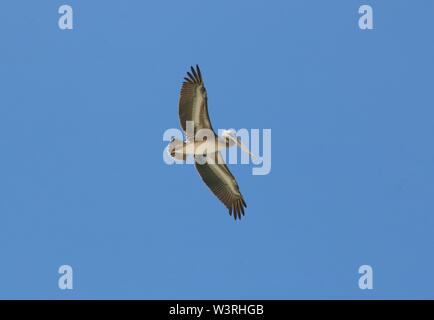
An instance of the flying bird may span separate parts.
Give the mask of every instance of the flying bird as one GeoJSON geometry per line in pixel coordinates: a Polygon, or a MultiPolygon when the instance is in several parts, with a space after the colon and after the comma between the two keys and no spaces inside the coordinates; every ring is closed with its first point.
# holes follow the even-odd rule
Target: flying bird
{"type": "Polygon", "coordinates": [[[226,165],[220,152],[222,150],[236,145],[253,157],[248,148],[242,144],[239,138],[237,138],[235,130],[223,130],[221,136],[217,135],[212,127],[208,112],[207,93],[199,66],[197,64],[195,69],[191,66],[191,72],[187,72],[187,74],[182,85],[179,102],[179,115],[181,126],[184,131],[187,138],[185,142],[173,138],[168,147],[168,151],[173,158],[180,160],[185,160],[188,154],[196,157],[195,166],[202,179],[209,188],[214,194],[228,209],[230,215],[237,219],[241,218],[247,205],[240,191],[237,181],[226,165]],[[208,130],[213,139],[195,140],[195,136],[189,132],[188,123],[192,123],[194,134],[199,131],[208,130]]]}

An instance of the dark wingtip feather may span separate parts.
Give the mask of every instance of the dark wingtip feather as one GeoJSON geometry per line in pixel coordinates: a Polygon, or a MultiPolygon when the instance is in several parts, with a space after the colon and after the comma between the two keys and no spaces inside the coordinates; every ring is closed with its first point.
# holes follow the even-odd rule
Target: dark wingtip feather
{"type": "Polygon", "coordinates": [[[230,204],[228,207],[229,211],[229,213],[232,217],[232,213],[235,220],[240,219],[245,215],[245,212],[244,207],[246,207],[243,199],[238,199],[230,204]]]}
{"type": "Polygon", "coordinates": [[[202,76],[199,68],[197,64],[195,70],[193,66],[190,67],[190,71],[187,71],[187,77],[184,78],[187,82],[195,84],[201,84],[203,83],[202,78],[202,76]]]}
{"type": "Polygon", "coordinates": [[[247,205],[244,199],[242,197],[241,200],[245,208],[247,208],[247,205]]]}
{"type": "Polygon", "coordinates": [[[238,215],[239,219],[241,219],[241,213],[240,202],[238,201],[236,202],[238,215]]]}
{"type": "Polygon", "coordinates": [[[202,83],[202,77],[200,69],[198,65],[196,64],[197,73],[199,77],[200,82],[202,83]]]}
{"type": "Polygon", "coordinates": [[[193,84],[195,81],[195,80],[193,76],[190,72],[187,71],[187,74],[193,84]]]}
{"type": "Polygon", "coordinates": [[[197,74],[195,69],[191,66],[191,70],[194,77],[195,81],[199,83],[199,78],[197,74]]]}

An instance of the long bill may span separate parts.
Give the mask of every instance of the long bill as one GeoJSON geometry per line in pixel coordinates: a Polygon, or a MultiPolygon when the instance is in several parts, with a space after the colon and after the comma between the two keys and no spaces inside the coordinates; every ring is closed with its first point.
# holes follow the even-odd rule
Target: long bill
{"type": "Polygon", "coordinates": [[[238,148],[239,146],[241,150],[250,155],[250,157],[251,157],[256,160],[258,158],[255,155],[250,152],[249,148],[248,148],[243,144],[242,144],[240,140],[229,135],[228,137],[237,144],[238,148]]]}

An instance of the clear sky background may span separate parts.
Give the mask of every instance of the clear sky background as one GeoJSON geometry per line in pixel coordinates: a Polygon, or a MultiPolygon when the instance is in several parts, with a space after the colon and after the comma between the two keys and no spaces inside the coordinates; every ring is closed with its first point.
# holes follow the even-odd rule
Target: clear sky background
{"type": "Polygon", "coordinates": [[[434,39],[434,1],[190,1],[19,1],[0,2],[0,298],[364,298],[434,298],[434,39]],[[215,128],[272,128],[272,172],[266,176],[251,176],[251,166],[230,165],[248,205],[246,216],[236,223],[221,203],[207,189],[192,166],[167,166],[162,159],[164,130],[179,126],[177,103],[181,82],[190,64],[200,64],[209,94],[209,112],[215,128]],[[61,31],[57,25],[59,5],[67,3],[74,7],[74,31],[61,31]],[[358,28],[358,7],[364,3],[374,6],[374,30],[363,31],[358,28]],[[74,290],[59,291],[57,268],[66,263],[74,268],[74,290]],[[358,289],[358,268],[365,263],[374,268],[374,290],[358,289]]]}

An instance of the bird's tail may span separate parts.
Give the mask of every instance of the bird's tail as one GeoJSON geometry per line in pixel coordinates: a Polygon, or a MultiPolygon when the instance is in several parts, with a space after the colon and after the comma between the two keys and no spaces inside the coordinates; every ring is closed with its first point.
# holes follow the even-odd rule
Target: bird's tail
{"type": "Polygon", "coordinates": [[[179,139],[172,138],[172,139],[167,148],[168,152],[174,159],[179,160],[186,160],[185,145],[187,144],[181,140],[177,140],[179,139]]]}

